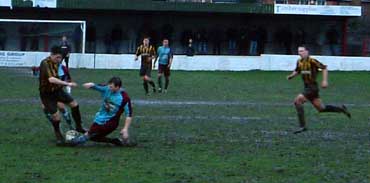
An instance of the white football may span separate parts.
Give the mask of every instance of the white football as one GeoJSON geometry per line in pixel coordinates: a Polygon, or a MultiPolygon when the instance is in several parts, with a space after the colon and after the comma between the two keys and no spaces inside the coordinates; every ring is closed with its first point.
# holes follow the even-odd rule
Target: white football
{"type": "Polygon", "coordinates": [[[66,141],[70,141],[75,138],[79,136],[80,134],[80,133],[74,130],[70,130],[68,131],[67,131],[65,135],[65,139],[66,141]]]}

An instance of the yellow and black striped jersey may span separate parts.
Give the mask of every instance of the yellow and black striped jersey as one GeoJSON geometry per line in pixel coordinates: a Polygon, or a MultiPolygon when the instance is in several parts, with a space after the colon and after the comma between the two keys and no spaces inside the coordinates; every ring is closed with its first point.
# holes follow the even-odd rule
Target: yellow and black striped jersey
{"type": "Polygon", "coordinates": [[[60,85],[54,84],[49,82],[49,78],[52,77],[58,78],[58,64],[51,61],[50,57],[48,57],[42,61],[40,65],[39,87],[39,90],[42,92],[52,92],[56,90],[60,89],[63,87],[60,85]]]}
{"type": "Polygon", "coordinates": [[[151,65],[152,63],[152,59],[156,57],[156,52],[154,46],[150,45],[148,46],[140,45],[137,49],[136,54],[137,56],[141,56],[141,64],[144,65],[151,65]]]}
{"type": "Polygon", "coordinates": [[[304,82],[304,84],[316,84],[317,73],[318,73],[320,69],[326,69],[327,66],[321,63],[317,60],[313,58],[309,57],[307,58],[302,58],[297,61],[297,63],[295,71],[301,74],[304,82]]]}

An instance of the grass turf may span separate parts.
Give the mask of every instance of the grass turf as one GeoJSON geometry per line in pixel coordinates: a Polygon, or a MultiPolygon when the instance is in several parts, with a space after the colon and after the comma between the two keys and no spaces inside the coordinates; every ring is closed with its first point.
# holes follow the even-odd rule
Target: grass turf
{"type": "MultiPolygon", "coordinates": [[[[159,182],[163,183],[188,182],[223,182],[227,183],[244,182],[369,182],[369,128],[370,74],[365,72],[329,72],[329,88],[320,92],[325,103],[347,104],[354,117],[350,120],[341,114],[318,114],[309,104],[305,104],[306,116],[310,131],[295,136],[291,132],[297,125],[295,110],[291,104],[294,98],[302,89],[302,83],[299,77],[290,82],[285,80],[286,72],[173,72],[169,93],[153,95],[149,97],[144,96],[141,82],[137,71],[117,70],[72,70],[72,77],[79,83],[91,81],[102,83],[114,75],[121,76],[126,89],[134,102],[134,121],[131,134],[140,144],[135,148],[120,148],[89,142],[88,146],[69,148],[55,146],[52,130],[41,111],[38,102],[37,80],[30,76],[29,72],[22,69],[11,69],[1,68],[0,73],[1,80],[0,104],[0,182],[79,182],[159,182]],[[160,102],[159,106],[145,102],[148,101],[160,102]],[[160,103],[168,101],[174,102],[167,104],[160,103]]],[[[85,126],[89,125],[100,104],[98,93],[80,88],[73,89],[73,96],[80,104],[85,126]]],[[[111,135],[118,136],[118,131],[111,135]]]]}

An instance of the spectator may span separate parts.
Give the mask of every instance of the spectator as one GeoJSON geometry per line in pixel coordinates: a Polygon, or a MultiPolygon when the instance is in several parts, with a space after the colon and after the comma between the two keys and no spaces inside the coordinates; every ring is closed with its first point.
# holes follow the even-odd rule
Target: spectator
{"type": "Polygon", "coordinates": [[[207,39],[207,35],[206,35],[207,33],[205,29],[200,29],[200,30],[196,32],[195,36],[195,40],[197,51],[200,54],[206,54],[207,52],[207,44],[208,40],[207,39]]]}
{"type": "Polygon", "coordinates": [[[189,29],[188,29],[184,31],[181,36],[181,44],[183,48],[184,52],[185,54],[188,47],[190,38],[191,39],[193,39],[193,32],[189,29]]]}
{"type": "Polygon", "coordinates": [[[267,31],[264,27],[260,26],[257,31],[259,35],[258,37],[257,46],[257,54],[259,55],[264,54],[265,46],[265,45],[267,41],[267,31]]]}
{"type": "Polygon", "coordinates": [[[70,56],[71,48],[70,44],[69,44],[66,36],[65,35],[62,37],[62,41],[60,46],[62,53],[62,61],[64,60],[66,64],[66,68],[69,69],[69,60],[70,56]]]}
{"type": "Polygon", "coordinates": [[[256,27],[253,27],[249,34],[250,39],[249,50],[249,55],[253,55],[253,56],[257,55],[257,49],[259,37],[256,27]]]}
{"type": "Polygon", "coordinates": [[[6,30],[2,27],[0,27],[0,50],[5,50],[6,48],[5,44],[6,46],[7,36],[6,30]]]}
{"type": "Polygon", "coordinates": [[[151,45],[152,45],[156,48],[158,45],[159,35],[157,31],[153,29],[150,29],[149,32],[150,41],[151,45]]]}
{"type": "Polygon", "coordinates": [[[220,55],[221,53],[221,49],[222,39],[223,39],[221,35],[222,35],[222,31],[217,27],[221,27],[222,26],[217,26],[213,28],[212,28],[209,33],[210,37],[213,47],[213,54],[216,55],[220,55]]]}
{"type": "Polygon", "coordinates": [[[128,31],[128,52],[130,53],[134,53],[136,49],[136,40],[138,36],[137,35],[134,29],[134,28],[131,27],[128,31]]]}
{"type": "Polygon", "coordinates": [[[120,52],[122,42],[123,38],[123,31],[120,25],[116,24],[112,30],[111,37],[111,41],[113,45],[113,53],[115,54],[119,54],[120,52]]]}
{"type": "Polygon", "coordinates": [[[233,28],[229,28],[226,32],[226,34],[228,42],[228,53],[231,55],[235,55],[236,53],[237,43],[237,39],[238,35],[237,30],[233,28]]]}
{"type": "Polygon", "coordinates": [[[81,47],[82,37],[82,33],[81,26],[80,25],[76,26],[76,27],[73,33],[73,39],[75,52],[81,52],[81,47]]]}
{"type": "Polygon", "coordinates": [[[338,46],[339,34],[335,28],[335,26],[331,26],[329,30],[326,33],[326,38],[329,45],[330,50],[331,54],[331,55],[335,56],[339,55],[339,50],[338,46]]]}
{"type": "Polygon", "coordinates": [[[194,56],[194,51],[195,53],[193,46],[193,40],[191,39],[188,40],[188,45],[186,51],[186,55],[189,56],[194,56]]]}
{"type": "Polygon", "coordinates": [[[91,24],[88,24],[86,31],[86,51],[90,53],[95,53],[96,49],[96,28],[94,24],[93,23],[89,23],[91,24]]]}
{"type": "Polygon", "coordinates": [[[40,28],[37,24],[33,24],[31,28],[30,29],[29,34],[30,32],[31,43],[30,50],[33,51],[39,51],[39,44],[40,32],[40,28]]]}
{"type": "Polygon", "coordinates": [[[28,35],[27,36],[28,32],[28,28],[24,25],[22,25],[18,30],[18,32],[20,36],[20,50],[22,51],[26,51],[27,47],[28,37],[27,39],[28,35]]]}

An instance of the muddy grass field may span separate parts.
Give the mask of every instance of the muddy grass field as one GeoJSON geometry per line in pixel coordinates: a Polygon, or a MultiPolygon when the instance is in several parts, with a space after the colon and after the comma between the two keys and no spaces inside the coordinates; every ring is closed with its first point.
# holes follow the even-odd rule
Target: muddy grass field
{"type": "MultiPolygon", "coordinates": [[[[71,70],[73,79],[80,84],[91,81],[101,84],[114,75],[121,77],[134,105],[134,122],[131,131],[132,139],[140,144],[134,148],[123,148],[90,142],[84,146],[76,147],[59,147],[55,145],[52,129],[40,109],[37,78],[33,77],[29,69],[0,68],[0,182],[9,182],[92,183],[109,182],[142,183],[146,182],[173,183],[193,182],[206,183],[289,182],[293,183],[310,182],[360,183],[370,182],[370,147],[369,143],[370,115],[370,74],[365,72],[329,72],[329,88],[321,91],[322,100],[328,104],[346,104],[353,116],[351,120],[340,114],[318,114],[308,102],[305,106],[306,117],[309,125],[309,131],[298,135],[291,133],[297,126],[296,112],[292,104],[294,98],[302,89],[303,84],[300,77],[288,82],[285,77],[289,72],[172,72],[170,88],[168,94],[153,94],[149,97],[144,95],[138,71],[116,70],[71,70]]],[[[89,126],[100,105],[99,94],[79,87],[72,90],[73,97],[79,102],[85,127],[89,126]]],[[[118,136],[118,131],[111,135],[118,136]]]]}

